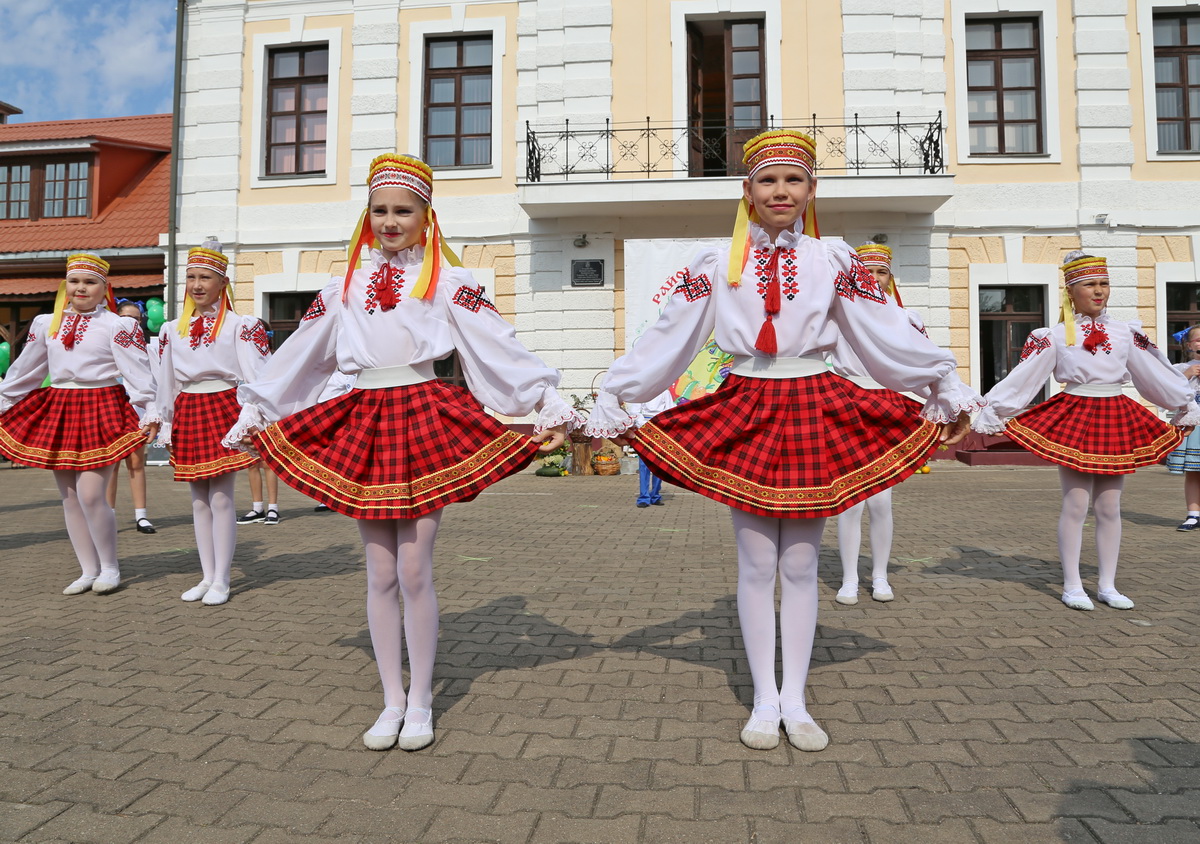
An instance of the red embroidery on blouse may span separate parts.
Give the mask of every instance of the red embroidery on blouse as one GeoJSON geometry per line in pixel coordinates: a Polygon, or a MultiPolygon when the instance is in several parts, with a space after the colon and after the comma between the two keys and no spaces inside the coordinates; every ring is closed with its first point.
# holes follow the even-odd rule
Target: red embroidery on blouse
{"type": "Polygon", "coordinates": [[[239,336],[241,341],[253,343],[260,354],[265,357],[270,353],[270,340],[267,334],[266,330],[261,321],[256,320],[252,325],[244,326],[241,331],[239,336]]]}
{"type": "Polygon", "coordinates": [[[1133,336],[1134,345],[1139,349],[1145,351],[1149,349],[1157,349],[1157,346],[1152,342],[1148,336],[1142,332],[1134,331],[1133,336]]]}
{"type": "Polygon", "coordinates": [[[136,329],[133,331],[122,329],[115,334],[113,338],[114,343],[126,349],[133,347],[145,352],[147,347],[144,336],[141,331],[136,329]]]}
{"type": "Polygon", "coordinates": [[[371,276],[368,286],[367,294],[364,306],[368,313],[374,314],[376,310],[391,311],[399,303],[404,282],[404,267],[393,267],[389,262],[379,266],[371,276]]]}
{"type": "Polygon", "coordinates": [[[1103,324],[1094,322],[1081,323],[1079,326],[1085,336],[1085,344],[1094,332],[1097,336],[1096,342],[1091,346],[1090,350],[1092,354],[1096,354],[1096,350],[1101,350],[1106,354],[1111,354],[1113,348],[1103,324]]]}
{"type": "Polygon", "coordinates": [[[693,277],[685,268],[682,272],[682,277],[672,294],[682,292],[688,302],[693,302],[711,295],[712,291],[711,283],[704,273],[693,277]]]}
{"type": "Polygon", "coordinates": [[[482,307],[498,313],[495,307],[485,296],[482,288],[464,284],[455,293],[452,302],[477,314],[482,307]]]}
{"type": "MultiPolygon", "coordinates": [[[[778,269],[781,295],[792,301],[799,291],[797,272],[796,249],[783,248],[779,250],[778,269]]],[[[756,285],[759,294],[765,301],[771,279],[770,266],[774,250],[760,248],[754,250],[756,285]]]]}
{"type": "Polygon", "coordinates": [[[82,315],[74,313],[65,313],[57,336],[63,344],[65,349],[71,350],[82,341],[90,323],[91,315],[82,315]]]}
{"type": "Polygon", "coordinates": [[[835,280],[835,288],[838,295],[851,301],[858,297],[874,301],[880,304],[886,304],[887,300],[874,277],[857,257],[851,257],[851,272],[839,271],[835,280]]]}
{"type": "Polygon", "coordinates": [[[216,321],[216,316],[200,316],[193,319],[191,331],[189,333],[189,342],[191,349],[198,349],[202,341],[206,347],[211,345],[216,341],[212,329],[216,321]],[[197,321],[201,327],[197,327],[197,321]]]}
{"type": "Polygon", "coordinates": [[[323,298],[318,292],[318,294],[300,321],[307,321],[319,318],[327,312],[323,302],[323,298]]]}
{"type": "Polygon", "coordinates": [[[1041,339],[1031,334],[1027,340],[1020,355],[1020,360],[1023,361],[1029,357],[1038,354],[1047,349],[1052,345],[1051,340],[1047,337],[1041,339]]]}
{"type": "Polygon", "coordinates": [[[169,333],[164,333],[159,337],[158,354],[160,361],[165,353],[168,342],[169,333]]]}

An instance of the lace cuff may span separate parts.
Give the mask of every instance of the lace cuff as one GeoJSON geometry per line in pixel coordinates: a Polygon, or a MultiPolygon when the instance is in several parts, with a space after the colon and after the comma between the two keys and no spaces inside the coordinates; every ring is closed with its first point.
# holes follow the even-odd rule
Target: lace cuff
{"type": "Polygon", "coordinates": [[[1194,427],[1200,425],[1200,406],[1194,399],[1182,410],[1177,412],[1172,420],[1172,424],[1179,427],[1194,427]]]}
{"type": "Polygon", "coordinates": [[[956,372],[951,371],[944,376],[932,387],[930,395],[921,413],[921,417],[938,424],[945,424],[953,421],[963,412],[971,413],[985,409],[987,401],[971,388],[961,381],[956,372]]]}
{"type": "Polygon", "coordinates": [[[535,433],[540,433],[547,429],[566,424],[568,432],[575,430],[585,424],[585,418],[581,415],[560,396],[556,388],[552,387],[547,387],[542,400],[538,417],[535,423],[535,433]]]}
{"type": "Polygon", "coordinates": [[[984,407],[972,424],[972,428],[975,432],[994,436],[1004,433],[1005,427],[1005,422],[1000,419],[991,405],[984,407]]]}
{"type": "Polygon", "coordinates": [[[222,445],[227,448],[245,452],[253,452],[252,448],[242,441],[251,429],[264,430],[270,423],[256,405],[243,405],[239,416],[235,424],[222,440],[222,445]]]}
{"type": "Polygon", "coordinates": [[[598,395],[584,431],[593,438],[605,438],[610,439],[623,434],[630,429],[637,426],[637,419],[622,408],[615,395],[602,391],[598,395]]]}
{"type": "Polygon", "coordinates": [[[17,403],[15,400],[6,397],[0,396],[0,415],[6,412],[17,403]]]}
{"type": "Polygon", "coordinates": [[[171,445],[172,422],[162,422],[155,441],[157,445],[166,447],[171,445]]]}

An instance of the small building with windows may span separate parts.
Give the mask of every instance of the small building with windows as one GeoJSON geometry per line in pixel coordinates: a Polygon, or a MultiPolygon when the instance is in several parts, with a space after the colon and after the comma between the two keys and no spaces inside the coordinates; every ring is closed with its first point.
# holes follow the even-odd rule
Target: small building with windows
{"type": "Polygon", "coordinates": [[[69,253],[81,251],[96,252],[111,264],[110,282],[117,296],[141,300],[163,294],[165,254],[158,241],[168,227],[171,114],[76,121],[37,122],[0,125],[0,341],[8,341],[18,355],[33,316],[51,311],[69,253]]]}
{"type": "Polygon", "coordinates": [[[932,339],[955,350],[967,380],[984,391],[1016,364],[1028,330],[1057,320],[1061,256],[1080,247],[1108,257],[1114,289],[1111,310],[1121,319],[1140,319],[1158,340],[1200,317],[1200,8],[1199,0],[1004,0],[842,0],[834,2],[767,0],[390,0],[193,0],[186,9],[180,248],[216,233],[235,258],[238,306],[269,319],[279,336],[293,329],[315,291],[345,269],[345,246],[364,201],[367,165],[376,154],[396,150],[421,155],[436,171],[435,201],[445,234],[526,344],[564,372],[564,392],[583,392],[656,314],[671,275],[702,242],[729,237],[741,185],[740,144],[764,127],[801,127],[818,140],[818,213],[822,235],[859,243],[879,236],[892,247],[905,303],[922,311],[932,339]]]}

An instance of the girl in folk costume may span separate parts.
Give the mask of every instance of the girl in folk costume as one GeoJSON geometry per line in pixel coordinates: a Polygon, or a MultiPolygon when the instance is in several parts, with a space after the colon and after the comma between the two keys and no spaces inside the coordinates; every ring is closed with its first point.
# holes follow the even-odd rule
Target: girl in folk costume
{"type": "Polygon", "coordinates": [[[1117,609],[1131,609],[1135,603],[1115,589],[1121,532],[1120,499],[1125,475],[1139,467],[1161,462],[1182,440],[1183,434],[1122,393],[1122,384],[1130,380],[1145,398],[1176,413],[1175,426],[1194,426],[1200,419],[1192,387],[1141,330],[1141,323],[1116,321],[1105,313],[1110,291],[1106,260],[1076,251],[1069,254],[1063,266],[1062,323],[1033,331],[1025,345],[1019,364],[987,394],[988,406],[975,422],[975,430],[987,434],[1005,434],[1028,450],[1058,465],[1064,499],[1057,532],[1064,579],[1062,600],[1070,609],[1093,610],[1093,604],[1083,589],[1079,568],[1083,526],[1090,498],[1095,513],[1099,600],[1117,609]],[[1020,413],[1052,376],[1066,385],[1064,391],[1024,413],[1020,413]]]}
{"type": "Polygon", "coordinates": [[[684,271],[662,316],[606,374],[587,428],[593,436],[620,437],[636,423],[619,403],[649,400],[668,386],[714,334],[718,347],[737,356],[728,379],[714,393],[662,412],[637,430],[633,445],[656,476],[731,506],[738,551],[738,612],[754,688],[754,710],[740,737],[748,747],[764,749],[778,745],[781,718],[791,744],[802,750],[821,750],[829,739],[807,712],[804,692],[817,618],[817,560],[824,520],[910,476],[941,439],[966,433],[963,412],[979,405],[980,398],[958,380],[954,358],[911,328],[903,311],[890,304],[854,251],[842,242],[820,241],[801,230],[804,223],[815,233],[813,215],[804,216],[816,188],[813,139],[791,130],[762,133],[746,143],[744,159],[748,175],[730,248],[701,251],[684,271]],[[884,400],[829,371],[822,356],[844,341],[854,349],[870,375],[894,391],[930,388],[931,397],[920,417],[908,404],[884,400]],[[781,577],[782,688],[775,679],[775,582],[781,577]]]}
{"type": "MultiPolygon", "coordinates": [[[[892,491],[889,487],[843,511],[838,517],[837,524],[839,551],[843,572],[842,585],[834,599],[840,604],[853,605],[858,603],[858,562],[861,543],[861,526],[864,509],[870,513],[870,535],[872,559],[872,597],[874,601],[887,602],[893,600],[894,594],[887,579],[887,566],[890,556],[893,534],[892,491]]],[[[889,390],[869,375],[865,366],[848,343],[838,343],[829,358],[834,371],[871,393],[872,401],[893,403],[898,409],[907,408],[908,414],[914,416],[920,413],[920,405],[913,400],[889,390]]],[[[864,265],[888,299],[903,309],[895,278],[891,271],[892,252],[886,245],[870,242],[857,247],[857,252],[864,265]]],[[[912,329],[924,334],[924,325],[919,315],[910,310],[904,310],[912,329]]]]}
{"type": "MultiPolygon", "coordinates": [[[[1185,520],[1177,527],[1178,531],[1190,531],[1200,527],[1200,426],[1189,433],[1182,444],[1167,457],[1166,465],[1171,474],[1184,474],[1184,488],[1187,510],[1185,520]]],[[[1185,350],[1185,361],[1174,366],[1188,381],[1196,396],[1200,396],[1200,326],[1192,326],[1172,336],[1185,350]]]]}
{"type": "Polygon", "coordinates": [[[115,464],[154,437],[159,425],[144,335],[132,319],[118,316],[107,280],[109,264],[97,256],[84,253],[68,256],[66,277],[59,289],[53,314],[34,317],[24,349],[0,386],[0,452],[15,462],[52,470],[63,501],[67,530],[83,574],[63,590],[65,594],[114,592],[120,585],[115,514],[106,501],[106,488],[115,464]],[[38,389],[49,372],[50,386],[38,389]]]}
{"type": "Polygon", "coordinates": [[[323,289],[299,325],[255,381],[239,389],[243,412],[225,442],[231,445],[248,436],[265,461],[285,482],[335,511],[356,518],[367,556],[367,621],[384,691],[384,711],[362,738],[368,748],[417,750],[433,742],[432,677],[438,630],[438,606],[433,583],[433,546],[445,506],[472,499],[489,485],[526,467],[537,453],[559,447],[569,422],[583,422],[557,392],[560,374],[521,346],[511,325],[502,318],[444,243],[432,205],[433,171],[417,158],[390,154],[377,157],[370,166],[368,206],[349,250],[347,275],[323,289]],[[539,410],[534,438],[515,433],[482,410],[485,405],[513,417],[539,410]],[[456,351],[470,391],[436,380],[433,363],[456,351]],[[337,370],[358,376],[354,390],[317,404],[327,383],[337,370]],[[401,640],[405,638],[410,676],[406,694],[401,671],[401,640]],[[366,266],[358,268],[361,248],[375,243],[366,266]]]}
{"type": "Polygon", "coordinates": [[[238,383],[255,379],[270,354],[267,332],[258,318],[234,314],[229,291],[228,260],[217,241],[206,241],[203,246],[189,250],[186,268],[185,299],[180,318],[165,323],[159,333],[160,360],[157,396],[164,422],[159,441],[170,446],[175,480],[189,482],[196,539],[203,579],[180,596],[185,602],[200,601],[209,607],[227,602],[236,534],[236,513],[234,495],[236,472],[256,462],[252,455],[221,445],[222,435],[236,422],[240,410],[236,390],[238,383]]]}

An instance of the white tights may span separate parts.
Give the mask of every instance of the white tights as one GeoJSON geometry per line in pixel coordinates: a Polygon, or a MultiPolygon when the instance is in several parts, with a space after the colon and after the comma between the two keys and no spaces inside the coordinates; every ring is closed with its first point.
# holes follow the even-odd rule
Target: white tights
{"type": "Polygon", "coordinates": [[[737,608],[754,689],[754,709],[769,707],[778,709],[785,717],[807,719],[805,704],[805,686],[815,635],[818,607],[817,562],[825,518],[778,519],[731,509],[738,552],[738,571],[737,608]],[[783,677],[782,688],[775,683],[775,593],[777,574],[781,582],[780,625],[783,677]]]}
{"type": "Polygon", "coordinates": [[[433,668],[437,646],[439,611],[433,580],[433,548],[442,513],[438,511],[415,519],[357,520],[366,555],[367,581],[367,616],[372,644],[384,692],[385,707],[408,707],[431,708],[433,668]],[[402,645],[406,639],[409,668],[409,689],[406,697],[402,674],[402,645]]]}
{"type": "Polygon", "coordinates": [[[203,574],[203,580],[218,586],[228,586],[236,539],[236,516],[234,496],[236,473],[230,472],[217,477],[189,482],[191,494],[195,536],[203,574]]]}
{"type": "Polygon", "coordinates": [[[118,572],[116,519],[113,510],[108,505],[106,496],[107,486],[115,468],[115,464],[87,471],[55,470],[53,474],[62,498],[67,531],[84,577],[96,577],[103,571],[118,572]]]}
{"type": "Polygon", "coordinates": [[[1058,542],[1063,571],[1064,593],[1082,589],[1079,565],[1084,521],[1086,517],[1090,498],[1096,521],[1095,537],[1098,561],[1098,589],[1102,591],[1115,590],[1115,580],[1122,531],[1120,501],[1124,480],[1124,475],[1103,475],[1081,472],[1060,466],[1059,471],[1063,502],[1058,528],[1058,542]]]}
{"type": "Polygon", "coordinates": [[[839,550],[843,573],[842,586],[858,583],[858,566],[861,543],[861,526],[864,509],[870,513],[870,537],[872,564],[872,579],[886,579],[893,537],[892,490],[888,488],[840,514],[837,520],[839,550]]]}

